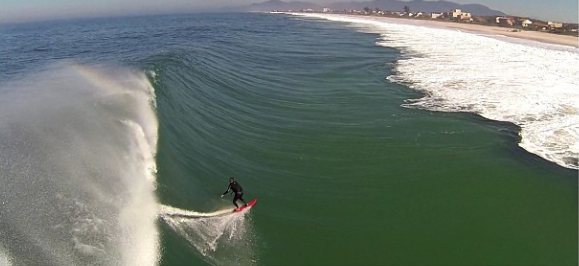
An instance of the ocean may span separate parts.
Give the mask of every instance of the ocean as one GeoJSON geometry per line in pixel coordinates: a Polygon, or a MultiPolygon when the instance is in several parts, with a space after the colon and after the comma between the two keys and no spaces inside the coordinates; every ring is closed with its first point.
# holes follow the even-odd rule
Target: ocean
{"type": "Polygon", "coordinates": [[[579,51],[575,48],[419,25],[399,20],[379,21],[339,16],[254,13],[227,13],[84,19],[0,25],[0,265],[577,265],[578,247],[579,51]],[[232,196],[220,198],[232,175],[244,188],[244,200],[259,199],[256,205],[246,212],[230,214],[232,196]]]}

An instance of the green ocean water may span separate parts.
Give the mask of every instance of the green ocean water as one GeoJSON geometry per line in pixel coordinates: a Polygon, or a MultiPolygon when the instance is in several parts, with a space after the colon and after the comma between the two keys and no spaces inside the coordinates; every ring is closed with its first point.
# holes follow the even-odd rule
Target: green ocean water
{"type": "MultiPolygon", "coordinates": [[[[405,56],[400,50],[376,45],[377,35],[358,31],[342,23],[317,21],[273,14],[198,14],[190,15],[118,19],[99,25],[87,23],[87,31],[79,34],[107,33],[114,37],[95,39],[81,48],[71,48],[50,52],[56,61],[72,57],[86,65],[117,64],[143,72],[154,89],[158,124],[155,195],[160,205],[201,213],[209,213],[233,207],[231,197],[219,198],[233,175],[244,188],[246,201],[258,198],[258,203],[245,214],[223,218],[172,218],[161,214],[156,223],[159,233],[159,265],[576,265],[578,260],[578,221],[577,172],[545,160],[520,148],[519,128],[512,124],[488,120],[471,113],[448,113],[402,107],[406,100],[419,98],[424,94],[385,79],[393,73],[396,62],[405,56]]],[[[4,67],[13,70],[0,77],[8,81],[38,70],[33,59],[8,61],[4,67]]],[[[4,239],[1,246],[9,246],[11,241],[4,239]]]]}
{"type": "MultiPolygon", "coordinates": [[[[444,113],[401,108],[404,99],[420,97],[418,93],[385,80],[400,53],[374,45],[375,36],[350,30],[328,23],[308,23],[290,20],[287,27],[259,39],[260,49],[246,47],[223,55],[228,58],[235,58],[238,69],[223,73],[204,73],[212,78],[199,86],[164,80],[165,71],[184,77],[184,70],[196,67],[177,65],[156,72],[163,87],[156,91],[170,90],[169,96],[159,96],[160,134],[159,161],[160,199],[167,205],[206,212],[228,204],[216,197],[226,188],[228,176],[235,176],[245,189],[246,199],[257,198],[258,202],[247,219],[251,220],[252,264],[267,265],[538,265],[573,264],[577,262],[577,172],[547,162],[517,147],[519,129],[512,125],[490,121],[465,113],[444,113]]],[[[164,226],[163,265],[205,264],[206,260],[188,249],[188,244],[164,226]]],[[[226,262],[244,262],[243,250],[230,249],[229,253],[213,255],[227,258],[226,262]]]]}

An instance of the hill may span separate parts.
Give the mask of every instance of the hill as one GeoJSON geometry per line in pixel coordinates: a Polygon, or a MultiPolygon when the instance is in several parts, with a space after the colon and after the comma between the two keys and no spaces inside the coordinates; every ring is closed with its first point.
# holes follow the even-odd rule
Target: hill
{"type": "Polygon", "coordinates": [[[491,9],[483,5],[477,4],[462,4],[446,1],[431,1],[415,0],[408,2],[396,0],[377,0],[361,2],[340,2],[332,3],[322,6],[308,2],[296,1],[285,2],[280,0],[271,0],[263,2],[251,4],[251,5],[240,7],[236,11],[260,11],[283,10],[295,10],[310,9],[321,10],[324,6],[334,10],[352,10],[350,9],[363,10],[365,6],[373,9],[378,8],[382,10],[399,11],[403,11],[405,6],[409,7],[411,11],[432,12],[447,12],[454,9],[460,9],[466,12],[470,12],[473,16],[505,16],[506,14],[500,11],[491,9]]]}

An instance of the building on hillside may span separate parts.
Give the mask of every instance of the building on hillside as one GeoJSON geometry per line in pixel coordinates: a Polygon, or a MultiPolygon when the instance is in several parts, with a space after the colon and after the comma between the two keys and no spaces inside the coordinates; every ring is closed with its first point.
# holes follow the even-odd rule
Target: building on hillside
{"type": "Polygon", "coordinates": [[[323,10],[321,10],[325,13],[329,13],[333,11],[329,8],[323,8],[323,10]]]}
{"type": "Polygon", "coordinates": [[[535,21],[531,26],[533,28],[537,30],[547,30],[549,29],[549,25],[547,23],[539,21],[535,21]]]}
{"type": "Polygon", "coordinates": [[[472,21],[472,18],[471,13],[465,12],[459,9],[458,9],[451,10],[450,15],[450,16],[452,20],[460,21],[469,20],[467,21],[472,21]]]}
{"type": "Polygon", "coordinates": [[[532,20],[526,19],[522,21],[521,24],[522,27],[527,28],[534,23],[531,21],[532,20]]]}
{"type": "Polygon", "coordinates": [[[550,21],[547,23],[550,29],[556,29],[561,28],[563,27],[563,23],[557,22],[552,22],[550,21]]]}
{"type": "Polygon", "coordinates": [[[435,12],[431,12],[431,17],[432,19],[443,18],[444,14],[443,13],[435,12]]]}

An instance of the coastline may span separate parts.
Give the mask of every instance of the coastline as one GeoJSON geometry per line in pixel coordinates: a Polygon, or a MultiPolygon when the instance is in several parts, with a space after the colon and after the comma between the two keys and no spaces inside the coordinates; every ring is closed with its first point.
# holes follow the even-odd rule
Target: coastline
{"type": "Polygon", "coordinates": [[[575,47],[573,48],[579,48],[579,37],[562,35],[536,31],[511,31],[514,29],[504,27],[480,25],[476,24],[471,24],[451,22],[433,21],[427,21],[448,28],[464,30],[480,33],[495,35],[500,35],[517,38],[536,41],[546,43],[575,47]]]}
{"type": "MultiPolygon", "coordinates": [[[[324,15],[331,15],[346,16],[352,18],[376,21],[383,21],[388,22],[440,28],[462,30],[474,33],[503,36],[535,41],[543,43],[553,44],[571,47],[575,48],[579,48],[579,37],[562,35],[536,31],[513,31],[513,28],[473,24],[462,23],[447,21],[425,20],[389,17],[370,16],[342,14],[332,14],[318,13],[324,15]]],[[[303,14],[301,13],[292,13],[295,14],[303,14]]]]}
{"type": "Polygon", "coordinates": [[[345,23],[360,24],[353,28],[362,32],[385,35],[376,38],[378,45],[398,49],[408,49],[413,60],[397,60],[394,75],[390,81],[410,84],[411,89],[424,93],[425,97],[409,102],[406,106],[445,112],[473,112],[489,120],[510,122],[521,127],[519,134],[522,140],[516,141],[520,147],[528,152],[567,168],[577,169],[576,150],[573,146],[575,140],[564,137],[577,135],[573,128],[565,126],[574,122],[577,108],[576,80],[577,68],[568,68],[577,62],[579,51],[577,47],[577,37],[538,32],[511,32],[512,28],[444,22],[375,16],[332,14],[293,14],[345,23]],[[564,143],[570,148],[564,150],[552,148],[564,143]]]}

